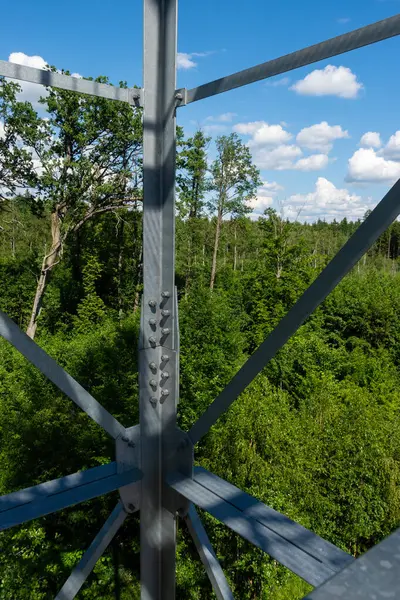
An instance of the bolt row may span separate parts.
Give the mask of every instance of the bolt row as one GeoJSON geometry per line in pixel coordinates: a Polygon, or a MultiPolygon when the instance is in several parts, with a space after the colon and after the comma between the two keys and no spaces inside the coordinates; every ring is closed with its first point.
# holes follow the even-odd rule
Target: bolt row
{"type": "MultiPolygon", "coordinates": [[[[165,401],[169,394],[169,389],[161,389],[160,396],[160,401],[161,405],[165,401]]],[[[167,336],[171,333],[171,328],[161,326],[161,336],[165,338],[167,336]]],[[[149,381],[149,385],[154,393],[157,390],[158,384],[155,379],[151,378],[149,381]]],[[[171,311],[166,309],[161,309],[162,322],[171,315],[171,311]]],[[[170,376],[168,371],[163,370],[160,375],[162,383],[166,382],[170,376]]],[[[157,320],[153,317],[149,319],[149,324],[152,329],[155,330],[157,326],[157,320]]],[[[149,307],[154,311],[156,310],[157,304],[156,300],[150,299],[148,302],[149,307]]],[[[150,370],[154,375],[157,371],[157,364],[153,361],[149,363],[150,370]]],[[[164,353],[161,357],[161,363],[160,367],[169,361],[169,356],[164,353]]],[[[149,336],[149,342],[152,347],[156,346],[157,341],[154,336],[149,336]]],[[[164,291],[160,294],[163,300],[170,298],[170,294],[168,291],[164,291]]],[[[150,402],[154,408],[157,404],[157,397],[151,395],[150,402]]]]}

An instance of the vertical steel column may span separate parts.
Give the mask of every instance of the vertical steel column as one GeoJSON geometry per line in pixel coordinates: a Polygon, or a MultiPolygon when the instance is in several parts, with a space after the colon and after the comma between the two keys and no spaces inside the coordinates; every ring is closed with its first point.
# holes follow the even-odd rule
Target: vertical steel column
{"type": "Polygon", "coordinates": [[[175,137],[176,133],[175,114],[177,12],[177,0],[144,0],[144,212],[143,235],[144,278],[139,361],[141,451],[143,473],[141,505],[141,600],[175,599],[175,567],[176,527],[175,516],[166,509],[166,500],[163,487],[164,473],[164,449],[168,439],[173,437],[176,423],[177,379],[176,301],[174,284],[175,234],[175,137]]]}

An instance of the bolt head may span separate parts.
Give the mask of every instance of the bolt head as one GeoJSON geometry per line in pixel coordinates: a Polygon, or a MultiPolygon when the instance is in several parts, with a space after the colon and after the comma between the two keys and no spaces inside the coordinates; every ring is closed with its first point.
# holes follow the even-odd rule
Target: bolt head
{"type": "Polygon", "coordinates": [[[156,337],[155,339],[152,335],[150,338],[149,336],[149,342],[153,347],[156,343],[156,337]]]}
{"type": "Polygon", "coordinates": [[[168,291],[163,291],[161,294],[162,298],[169,298],[170,296],[170,292],[168,291]]]}
{"type": "Polygon", "coordinates": [[[153,388],[156,388],[157,387],[157,383],[156,380],[152,379],[149,381],[149,385],[153,388]]]}
{"type": "Polygon", "coordinates": [[[154,407],[157,405],[157,398],[155,397],[151,397],[150,400],[151,405],[154,407]]]}
{"type": "Polygon", "coordinates": [[[161,396],[165,397],[169,395],[169,390],[165,389],[161,391],[161,396]]]}
{"type": "Polygon", "coordinates": [[[165,380],[169,378],[169,373],[167,372],[163,372],[161,373],[161,377],[164,381],[165,380]]]}
{"type": "Polygon", "coordinates": [[[168,362],[169,358],[169,356],[167,355],[162,355],[161,357],[161,361],[164,362],[168,362]]]}
{"type": "Polygon", "coordinates": [[[131,503],[130,502],[127,506],[128,510],[133,512],[135,510],[135,506],[131,503]]]}
{"type": "Polygon", "coordinates": [[[157,366],[155,362],[150,362],[149,364],[149,368],[153,371],[156,371],[157,370],[157,366]]]}
{"type": "Polygon", "coordinates": [[[171,315],[169,314],[171,314],[169,310],[162,310],[161,313],[163,317],[167,317],[171,315]]]}
{"type": "Polygon", "coordinates": [[[165,336],[170,334],[170,329],[168,328],[163,328],[161,331],[162,335],[164,335],[165,336]]]}
{"type": "Polygon", "coordinates": [[[154,318],[150,319],[149,320],[149,324],[150,326],[155,327],[157,323],[156,319],[152,319],[154,318]]]}

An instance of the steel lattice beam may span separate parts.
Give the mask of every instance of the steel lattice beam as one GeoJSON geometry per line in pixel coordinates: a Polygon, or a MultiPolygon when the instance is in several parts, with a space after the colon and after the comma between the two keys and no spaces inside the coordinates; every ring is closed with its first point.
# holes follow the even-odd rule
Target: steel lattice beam
{"type": "Polygon", "coordinates": [[[44,70],[0,60],[0,76],[42,85],[95,96],[140,106],[142,105],[142,90],[134,88],[126,89],[110,85],[76,77],[70,76],[47,70],[44,70]]]}
{"type": "MultiPolygon", "coordinates": [[[[175,90],[177,0],[144,0],[144,89],[123,89],[61,74],[0,61],[0,76],[144,106],[144,219],[143,218],[144,290],[139,345],[140,447],[136,448],[136,436],[123,426],[51,358],[0,311],[0,334],[117,441],[119,464],[111,463],[0,497],[0,530],[65,508],[122,487],[124,490],[122,502],[118,504],[58,595],[58,600],[68,600],[76,595],[93,567],[127,516],[125,511],[135,510],[128,493],[138,498],[143,509],[141,516],[141,600],[172,600],[175,597],[175,519],[178,505],[182,515],[189,499],[315,586],[327,582],[309,596],[311,598],[393,596],[399,591],[398,580],[386,576],[396,574],[397,556],[400,553],[399,531],[356,562],[353,558],[306,529],[223,480],[199,467],[191,478],[192,444],[198,442],[318,305],[322,302],[400,212],[400,180],[375,209],[186,435],[176,429],[176,407],[179,393],[178,299],[174,290],[175,210],[175,107],[287,72],[400,34],[400,14],[276,59],[189,90],[175,90]],[[141,470],[130,466],[140,463],[141,470]]],[[[185,519],[218,598],[227,600],[233,598],[202,524],[192,505],[185,519]]]]}
{"type": "Polygon", "coordinates": [[[0,497],[0,531],[46,515],[111,492],[141,479],[142,475],[141,471],[137,468],[121,473],[117,473],[117,463],[105,465],[70,475],[0,497]]]}
{"type": "Polygon", "coordinates": [[[299,299],[273,331],[245,363],[224,389],[192,427],[189,432],[189,436],[194,444],[200,440],[217,420],[231,405],[268,363],[310,315],[325,299],[329,294],[360,259],[364,254],[400,213],[400,180],[398,180],[372,212],[299,299]]]}
{"type": "MultiPolygon", "coordinates": [[[[185,91],[181,105],[187,104],[268,78],[329,58],[396,36],[400,34],[400,14],[361,28],[289,54],[199,86],[185,91]]],[[[183,90],[178,90],[181,94],[183,90]]]]}
{"type": "Polygon", "coordinates": [[[313,586],[321,585],[352,560],[350,556],[323,539],[283,516],[233,486],[202,469],[196,471],[193,479],[188,478],[179,473],[174,473],[167,478],[169,485],[179,493],[226,525],[241,536],[274,558],[313,586]],[[252,505],[248,505],[251,498],[252,505]],[[217,486],[218,493],[214,492],[217,486]]]}
{"type": "Polygon", "coordinates": [[[115,439],[119,436],[124,434],[125,428],[96,400],[53,359],[28,336],[4,313],[0,310],[0,335],[10,343],[30,362],[36,367],[53,383],[82,409],[91,418],[115,439]]]}
{"type": "Polygon", "coordinates": [[[371,549],[323,585],[312,592],[303,600],[361,600],[396,599],[400,598],[400,528],[397,531],[371,549]]]}
{"type": "Polygon", "coordinates": [[[141,600],[173,600],[175,594],[176,515],[168,510],[163,478],[165,467],[165,448],[169,438],[174,438],[176,422],[177,359],[175,279],[175,171],[176,137],[175,106],[177,26],[177,0],[144,0],[144,51],[143,178],[143,299],[141,319],[139,355],[139,381],[141,448],[141,464],[144,475],[141,490],[140,542],[141,546],[141,600]]]}
{"type": "Polygon", "coordinates": [[[190,504],[189,510],[185,520],[202,562],[205,568],[213,589],[218,600],[234,600],[232,592],[210,542],[200,518],[193,504],[190,504]]]}
{"type": "Polygon", "coordinates": [[[89,547],[54,600],[73,600],[90,574],[99,558],[100,558],[125,520],[127,516],[122,504],[118,503],[89,547]]]}

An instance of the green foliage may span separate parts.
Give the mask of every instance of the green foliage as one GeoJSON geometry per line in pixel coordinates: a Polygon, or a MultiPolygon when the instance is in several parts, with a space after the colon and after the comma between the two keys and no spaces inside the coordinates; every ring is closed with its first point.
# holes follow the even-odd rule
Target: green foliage
{"type": "MultiPolygon", "coordinates": [[[[271,361],[196,449],[196,461],[357,557],[400,524],[400,326],[399,223],[394,222],[353,270],[271,361]]],[[[132,195],[141,192],[141,114],[117,103],[55,90],[44,101],[50,121],[40,121],[30,105],[16,102],[17,85],[0,82],[0,109],[7,136],[0,138],[0,183],[6,191],[0,215],[0,306],[23,328],[28,323],[35,289],[49,263],[52,248],[56,248],[57,264],[41,303],[37,342],[127,427],[138,422],[137,352],[142,282],[142,211],[132,195]],[[31,154],[18,145],[17,138],[36,151],[46,169],[33,175],[31,154]],[[32,195],[17,196],[13,186],[18,168],[32,195]]],[[[291,223],[269,208],[258,222],[245,216],[260,181],[248,150],[234,134],[217,139],[217,158],[208,171],[208,139],[201,131],[186,140],[180,129],[178,162],[177,273],[181,342],[179,424],[186,431],[360,224],[356,222],[291,223]],[[213,291],[209,289],[210,276],[219,263],[213,291]]],[[[4,341],[0,345],[0,494],[111,461],[115,450],[105,433],[4,341]]],[[[43,600],[53,598],[115,505],[116,493],[1,533],[0,542],[0,600],[43,600]]],[[[201,517],[237,599],[300,600],[311,589],[300,579],[205,514],[201,517]]],[[[139,518],[128,519],[78,596],[90,600],[132,600],[139,597],[139,518]]],[[[183,521],[178,523],[177,598],[198,600],[215,598],[183,521]]]]}

